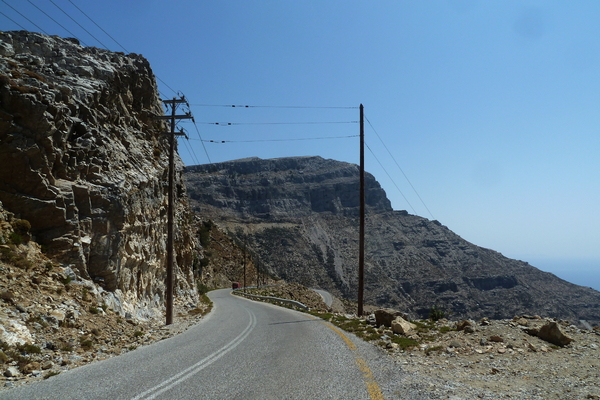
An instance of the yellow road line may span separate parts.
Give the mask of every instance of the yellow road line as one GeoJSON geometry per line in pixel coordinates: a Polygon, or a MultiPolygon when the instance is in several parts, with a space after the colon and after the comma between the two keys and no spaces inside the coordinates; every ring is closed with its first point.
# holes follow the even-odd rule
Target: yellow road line
{"type": "MultiPolygon", "coordinates": [[[[356,363],[363,376],[367,389],[369,395],[372,400],[384,400],[384,398],[380,388],[374,377],[372,372],[368,366],[367,362],[361,357],[357,353],[358,348],[356,346],[340,329],[326,322],[321,320],[322,323],[338,334],[354,354],[356,363]]],[[[308,317],[315,318],[310,316],[308,317]]]]}

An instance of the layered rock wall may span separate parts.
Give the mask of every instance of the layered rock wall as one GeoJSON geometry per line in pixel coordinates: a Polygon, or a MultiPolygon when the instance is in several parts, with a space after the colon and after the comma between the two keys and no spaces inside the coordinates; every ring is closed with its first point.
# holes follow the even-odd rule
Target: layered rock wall
{"type": "MultiPolygon", "coordinates": [[[[163,303],[164,291],[167,195],[168,147],[165,124],[154,117],[163,113],[153,73],[147,60],[140,55],[116,53],[91,47],[81,47],[75,39],[64,39],[22,31],[18,32],[0,32],[0,200],[8,210],[31,223],[33,236],[50,255],[77,270],[82,277],[92,279],[107,290],[120,293],[124,300],[143,308],[161,309],[163,303]]],[[[177,294],[193,301],[196,295],[191,264],[197,243],[192,234],[191,221],[181,176],[182,163],[177,160],[177,228],[176,232],[177,294]]]]}

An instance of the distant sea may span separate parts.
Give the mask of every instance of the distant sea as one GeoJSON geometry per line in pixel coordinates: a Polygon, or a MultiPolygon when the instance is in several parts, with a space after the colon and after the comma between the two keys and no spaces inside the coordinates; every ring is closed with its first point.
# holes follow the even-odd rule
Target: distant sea
{"type": "Polygon", "coordinates": [[[583,261],[543,259],[528,259],[529,264],[543,271],[552,273],[562,279],[575,284],[591,288],[600,291],[600,261],[583,261]]]}

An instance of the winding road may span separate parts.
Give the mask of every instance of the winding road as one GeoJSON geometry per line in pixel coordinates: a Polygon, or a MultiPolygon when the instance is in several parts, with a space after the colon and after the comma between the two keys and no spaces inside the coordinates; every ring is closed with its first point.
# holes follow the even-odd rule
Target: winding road
{"type": "Polygon", "coordinates": [[[397,391],[388,396],[399,376],[396,368],[390,368],[383,355],[375,348],[323,321],[303,313],[234,296],[228,288],[208,293],[214,304],[213,311],[198,324],[179,335],[116,357],[74,369],[44,381],[0,392],[1,399],[130,399],[135,400],[168,399],[377,399],[399,398],[397,391]],[[387,395],[381,388],[381,381],[386,381],[387,395]]]}

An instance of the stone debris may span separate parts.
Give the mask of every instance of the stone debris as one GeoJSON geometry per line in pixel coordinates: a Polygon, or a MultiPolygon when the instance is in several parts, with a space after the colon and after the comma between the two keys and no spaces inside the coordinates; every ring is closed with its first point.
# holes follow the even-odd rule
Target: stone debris
{"type": "Polygon", "coordinates": [[[392,331],[397,334],[402,334],[408,336],[418,327],[414,324],[405,320],[401,317],[397,317],[391,322],[392,331]]]}
{"type": "Polygon", "coordinates": [[[412,321],[417,324],[418,346],[403,349],[397,346],[390,346],[394,339],[394,334],[380,329],[381,338],[372,342],[378,345],[397,363],[399,370],[404,371],[403,382],[404,387],[414,387],[417,393],[426,394],[432,399],[530,399],[535,400],[600,399],[600,336],[598,327],[591,330],[581,329],[564,321],[521,316],[512,320],[493,320],[485,318],[478,324],[473,321],[412,321]],[[544,333],[539,337],[528,332],[533,328],[544,333]],[[473,332],[469,333],[464,329],[472,326],[473,332]],[[546,331],[553,335],[544,336],[546,331]]]}
{"type": "Polygon", "coordinates": [[[565,335],[560,329],[557,323],[553,321],[546,324],[539,329],[537,336],[541,339],[556,345],[559,346],[564,346],[568,344],[573,341],[573,339],[565,335]]]}

